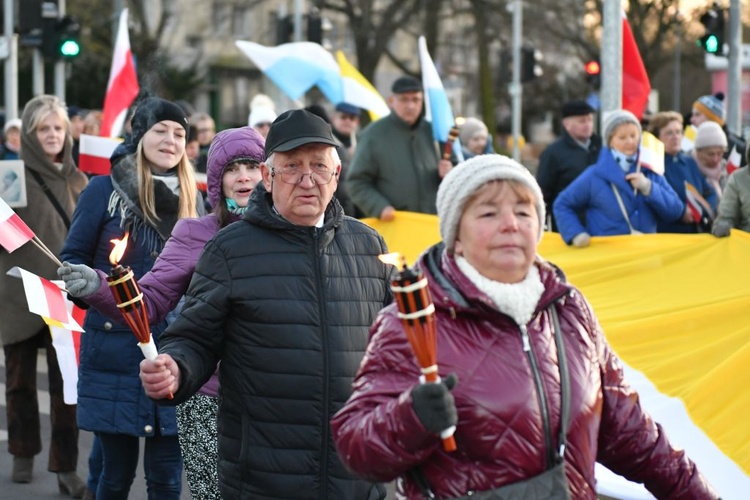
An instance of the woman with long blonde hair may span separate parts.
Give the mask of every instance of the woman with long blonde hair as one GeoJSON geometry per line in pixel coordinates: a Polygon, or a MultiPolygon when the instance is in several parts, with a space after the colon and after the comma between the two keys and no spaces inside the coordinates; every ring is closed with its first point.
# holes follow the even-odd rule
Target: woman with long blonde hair
{"type": "MultiPolygon", "coordinates": [[[[81,197],[61,256],[66,263],[83,264],[107,272],[111,267],[108,257],[112,249],[111,239],[121,239],[128,232],[129,241],[121,264],[131,267],[137,279],[150,270],[179,219],[203,214],[203,202],[196,188],[193,169],[184,151],[189,126],[183,110],[173,103],[159,98],[148,98],[138,104],[132,120],[133,135],[112,154],[110,175],[93,178],[81,197]]],[[[81,428],[95,433],[103,452],[103,469],[98,478],[90,478],[89,489],[96,487],[96,498],[127,498],[139,459],[139,438],[145,437],[144,466],[149,498],[178,500],[180,496],[182,465],[174,408],[158,407],[146,396],[139,379],[139,364],[143,357],[129,328],[121,324],[121,318],[111,318],[91,308],[86,318],[80,353],[78,407],[78,421],[81,428]]],[[[152,329],[156,343],[165,325],[164,321],[152,329]]]]}

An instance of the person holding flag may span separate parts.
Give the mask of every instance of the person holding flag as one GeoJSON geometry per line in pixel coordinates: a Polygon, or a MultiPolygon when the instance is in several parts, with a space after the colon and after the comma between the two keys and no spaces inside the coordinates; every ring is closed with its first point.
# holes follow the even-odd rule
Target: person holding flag
{"type": "Polygon", "coordinates": [[[657,232],[662,233],[687,233],[710,232],[711,223],[715,217],[718,201],[718,195],[702,175],[694,159],[682,152],[683,116],[675,111],[664,111],[655,114],[649,124],[649,131],[664,143],[665,163],[665,178],[679,198],[683,206],[682,217],[670,220],[664,218],[658,221],[657,232]]]}
{"type": "MultiPolygon", "coordinates": [[[[60,492],[80,499],[86,486],[76,472],[78,456],[78,428],[76,422],[76,405],[65,405],[62,377],[48,326],[28,308],[21,280],[5,275],[11,267],[20,266],[42,277],[54,279],[56,266],[50,258],[31,245],[27,244],[10,253],[0,248],[0,313],[3,323],[0,333],[5,357],[8,434],[8,451],[14,456],[11,480],[17,483],[32,482],[34,458],[42,449],[36,378],[37,355],[40,347],[46,352],[50,399],[51,440],[47,467],[50,472],[57,473],[60,492]]],[[[63,246],[78,197],[88,182],[86,176],[77,169],[72,157],[73,141],[66,107],[56,96],[41,95],[28,102],[23,111],[21,133],[21,157],[25,167],[27,207],[16,208],[16,213],[53,254],[58,255],[63,246]]]]}
{"type": "Polygon", "coordinates": [[[451,161],[440,157],[436,148],[430,123],[423,119],[424,93],[422,83],[414,77],[402,76],[393,83],[388,101],[393,112],[368,126],[361,135],[345,184],[352,201],[369,217],[376,217],[386,221],[394,218],[396,210],[436,214],[436,195],[441,180],[452,167],[451,161]]]}
{"type": "Polygon", "coordinates": [[[605,122],[602,136],[605,144],[596,163],[589,167],[559,194],[553,205],[554,214],[562,237],[567,244],[583,248],[589,245],[591,236],[605,236],[656,232],[658,220],[676,221],[683,213],[683,204],[663,176],[639,164],[639,147],[642,131],[639,119],[629,111],[619,110],[610,113],[605,122]],[[579,214],[585,214],[585,224],[581,219],[579,214]]]}

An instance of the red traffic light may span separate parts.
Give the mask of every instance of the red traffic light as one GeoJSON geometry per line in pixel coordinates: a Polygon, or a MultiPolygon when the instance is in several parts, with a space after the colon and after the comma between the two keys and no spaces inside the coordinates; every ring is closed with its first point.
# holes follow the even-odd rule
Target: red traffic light
{"type": "Polygon", "coordinates": [[[600,65],[598,61],[592,60],[593,61],[588,61],[585,65],[585,70],[587,74],[592,75],[596,75],[600,74],[600,65]]]}

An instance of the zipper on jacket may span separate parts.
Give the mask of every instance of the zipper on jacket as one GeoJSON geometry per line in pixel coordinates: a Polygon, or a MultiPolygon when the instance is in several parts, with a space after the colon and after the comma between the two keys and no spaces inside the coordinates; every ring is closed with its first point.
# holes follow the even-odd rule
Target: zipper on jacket
{"type": "Polygon", "coordinates": [[[519,325],[524,351],[526,352],[529,359],[535,384],[539,404],[542,417],[545,440],[545,456],[546,470],[552,466],[551,451],[552,453],[552,441],[547,400],[537,362],[533,351],[531,347],[526,325],[519,325]]]}
{"type": "MultiPolygon", "coordinates": [[[[328,464],[329,418],[328,413],[330,405],[330,389],[329,385],[330,373],[328,350],[328,333],[324,300],[319,300],[318,304],[321,323],[321,348],[323,359],[323,399],[322,403],[323,419],[321,427],[321,445],[320,484],[321,484],[320,499],[325,499],[329,496],[327,495],[328,479],[328,464]]],[[[321,299],[325,298],[322,282],[320,236],[323,229],[313,228],[313,258],[315,262],[315,273],[317,294],[321,299]]]]}

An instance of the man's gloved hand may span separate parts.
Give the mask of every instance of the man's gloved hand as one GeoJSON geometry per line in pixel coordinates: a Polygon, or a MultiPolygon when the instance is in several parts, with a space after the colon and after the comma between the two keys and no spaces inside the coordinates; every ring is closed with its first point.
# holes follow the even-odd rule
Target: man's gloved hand
{"type": "Polygon", "coordinates": [[[102,281],[96,271],[86,265],[64,262],[62,267],[58,268],[57,273],[63,280],[67,290],[70,295],[77,298],[83,298],[92,294],[98,290],[102,281]]]}
{"type": "Polygon", "coordinates": [[[458,382],[456,374],[451,374],[440,383],[432,383],[420,384],[414,387],[411,392],[413,407],[420,421],[426,429],[432,433],[437,434],[450,427],[456,425],[458,417],[453,395],[450,392],[458,382]]]}

